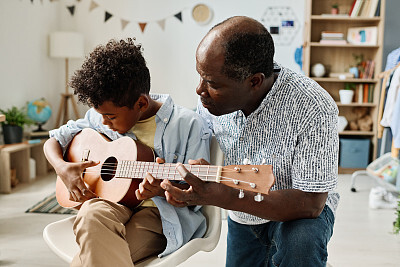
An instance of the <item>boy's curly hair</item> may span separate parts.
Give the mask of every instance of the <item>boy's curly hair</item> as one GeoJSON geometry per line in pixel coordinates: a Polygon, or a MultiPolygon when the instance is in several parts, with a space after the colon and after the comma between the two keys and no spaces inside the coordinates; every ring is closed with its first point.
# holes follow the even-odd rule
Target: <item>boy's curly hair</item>
{"type": "Polygon", "coordinates": [[[90,106],[97,108],[106,101],[111,101],[115,105],[121,107],[126,106],[131,108],[138,99],[141,94],[149,94],[150,88],[150,74],[141,51],[141,45],[134,44],[135,38],[127,38],[129,39],[117,41],[114,39],[110,40],[106,45],[100,45],[95,48],[85,60],[81,69],[77,70],[71,80],[70,85],[78,96],[79,101],[90,106]]]}

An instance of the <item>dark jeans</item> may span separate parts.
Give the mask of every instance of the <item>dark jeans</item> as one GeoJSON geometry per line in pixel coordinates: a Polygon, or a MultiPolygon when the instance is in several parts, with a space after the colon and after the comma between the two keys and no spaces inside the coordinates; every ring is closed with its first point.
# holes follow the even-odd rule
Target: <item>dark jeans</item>
{"type": "Polygon", "coordinates": [[[261,225],[246,225],[237,223],[228,218],[228,226],[227,249],[226,266],[230,267],[287,266],[304,266],[309,267],[326,266],[327,258],[327,245],[333,233],[334,216],[329,207],[325,206],[318,218],[312,219],[302,219],[285,222],[276,222],[272,221],[261,225]]]}

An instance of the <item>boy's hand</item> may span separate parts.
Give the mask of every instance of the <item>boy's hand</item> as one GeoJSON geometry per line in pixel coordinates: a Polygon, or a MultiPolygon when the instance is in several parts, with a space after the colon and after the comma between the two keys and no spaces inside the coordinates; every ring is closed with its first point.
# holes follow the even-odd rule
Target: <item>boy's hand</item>
{"type": "MultiPolygon", "coordinates": [[[[151,198],[155,196],[164,196],[164,191],[161,187],[160,184],[162,180],[154,178],[150,173],[147,173],[143,180],[142,181],[139,185],[139,187],[135,192],[136,198],[139,200],[143,200],[151,198]]],[[[157,164],[161,164],[165,163],[165,160],[161,158],[157,157],[156,160],[157,164]]]]}
{"type": "Polygon", "coordinates": [[[77,202],[83,202],[89,199],[98,197],[84,184],[82,177],[83,172],[86,168],[96,166],[100,162],[89,161],[84,162],[72,163],[69,162],[62,165],[56,168],[57,175],[59,176],[68,190],[70,195],[69,200],[77,202]]]}
{"type": "Polygon", "coordinates": [[[138,200],[143,200],[151,198],[155,196],[164,196],[164,191],[161,187],[160,184],[162,180],[154,178],[150,173],[147,173],[145,177],[141,183],[140,182],[139,187],[135,192],[135,194],[138,200]]]}

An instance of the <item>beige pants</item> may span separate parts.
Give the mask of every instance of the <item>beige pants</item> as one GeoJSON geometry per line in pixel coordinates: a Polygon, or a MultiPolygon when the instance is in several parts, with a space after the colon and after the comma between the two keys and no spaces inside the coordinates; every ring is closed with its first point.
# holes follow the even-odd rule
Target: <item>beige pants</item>
{"type": "Polygon", "coordinates": [[[110,266],[116,266],[121,267],[130,266],[134,266],[134,262],[140,261],[152,255],[156,255],[164,250],[166,246],[166,239],[162,232],[162,228],[160,216],[158,209],[153,207],[144,207],[138,208],[133,211],[122,205],[105,200],[99,199],[91,199],[83,204],[79,211],[73,227],[77,242],[80,247],[80,251],[73,259],[71,266],[85,266],[89,267],[110,266]]]}

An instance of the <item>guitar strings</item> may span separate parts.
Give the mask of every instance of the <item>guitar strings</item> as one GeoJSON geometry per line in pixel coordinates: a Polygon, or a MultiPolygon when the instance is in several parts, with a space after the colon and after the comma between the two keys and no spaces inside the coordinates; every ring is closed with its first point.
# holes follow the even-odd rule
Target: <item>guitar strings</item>
{"type": "MultiPolygon", "coordinates": [[[[229,178],[231,177],[220,176],[220,177],[219,181],[234,182],[235,180],[239,182],[248,184],[252,184],[253,183],[237,179],[229,178]]],[[[164,178],[154,177],[157,179],[178,180],[185,180],[181,177],[175,177],[175,175],[179,174],[180,173],[176,173],[174,174],[170,174],[174,177],[162,177],[164,178]]],[[[197,175],[199,178],[203,178],[203,180],[208,181],[208,177],[215,177],[215,175],[212,175],[201,174],[197,175]]],[[[141,179],[143,178],[135,177],[115,177],[113,178],[124,179],[141,179]]],[[[100,172],[100,175],[113,175],[116,173],[112,172],[100,172]]],[[[161,172],[152,173],[148,172],[153,175],[156,174],[166,174],[166,176],[167,176],[171,175],[169,174],[171,173],[161,172]]],[[[144,172],[136,171],[132,174],[144,174],[144,172]]],[[[87,171],[84,173],[92,173],[97,174],[99,173],[95,171],[87,172],[87,171]]]]}
{"type": "MultiPolygon", "coordinates": [[[[204,166],[210,166],[208,165],[188,165],[190,166],[194,166],[193,168],[189,167],[189,171],[207,171],[210,169],[204,166]],[[198,170],[191,170],[194,168],[198,168],[198,170]],[[200,168],[205,168],[201,170],[200,168]]],[[[96,168],[100,168],[105,165],[108,167],[114,167],[119,165],[117,164],[106,164],[106,163],[101,166],[92,166],[87,168],[87,169],[91,168],[92,169],[96,168]]],[[[225,167],[221,167],[223,172],[232,172],[237,173],[237,171],[233,169],[225,167]]],[[[130,167],[134,167],[135,171],[136,170],[147,169],[143,167],[128,166],[130,167]]],[[[254,172],[254,170],[242,170],[239,172],[254,172]]],[[[112,171],[116,169],[112,168],[101,168],[104,170],[110,170],[112,171]]],[[[211,168],[217,169],[220,167],[216,166],[212,166],[210,165],[211,168]]],[[[155,169],[166,169],[163,167],[158,167],[155,169]]],[[[121,171],[125,171],[124,168],[123,170],[119,170],[121,171]]],[[[171,169],[169,168],[168,168],[169,170],[171,169]]]]}

